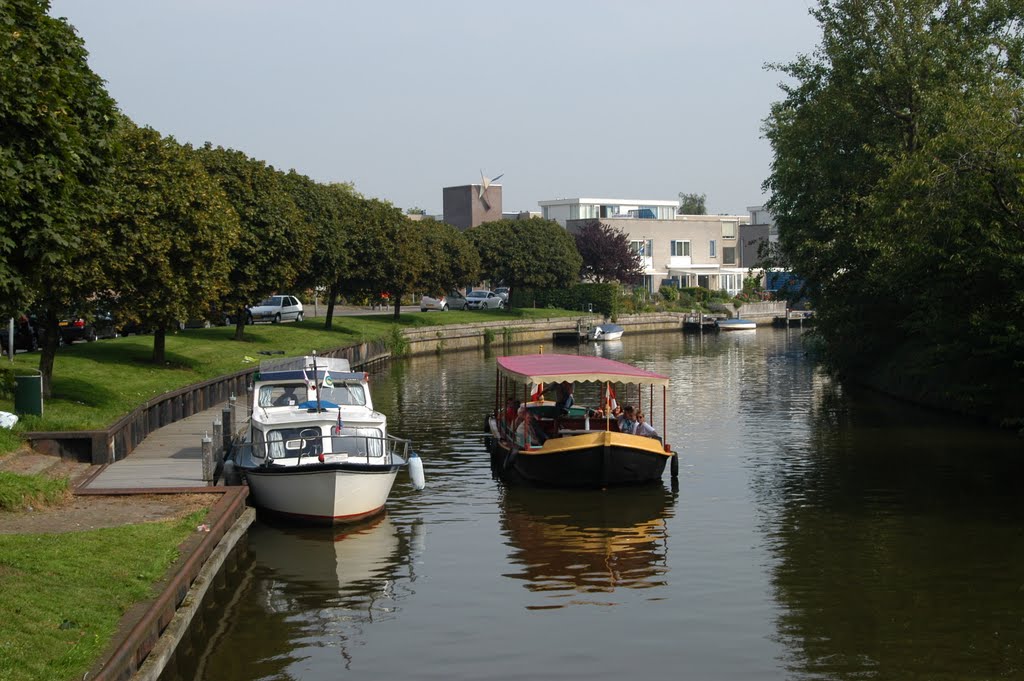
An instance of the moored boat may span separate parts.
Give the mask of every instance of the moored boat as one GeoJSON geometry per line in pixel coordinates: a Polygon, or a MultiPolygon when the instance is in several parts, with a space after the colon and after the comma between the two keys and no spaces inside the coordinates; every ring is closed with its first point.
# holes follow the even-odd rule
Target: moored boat
{"type": "Polygon", "coordinates": [[[653,482],[661,479],[667,462],[671,461],[673,478],[678,472],[677,459],[664,438],[667,413],[667,377],[607,358],[554,354],[499,357],[497,361],[496,409],[487,417],[488,444],[493,471],[504,481],[563,487],[602,487],[653,482]],[[646,435],[636,434],[644,428],[618,416],[614,384],[637,385],[638,411],[643,409],[643,388],[650,387],[648,406],[654,407],[654,387],[661,387],[661,435],[652,427],[646,427],[646,435]],[[596,383],[601,405],[595,409],[575,405],[575,387],[596,383]],[[521,411],[513,414],[507,405],[519,394],[524,395],[521,411]],[[557,400],[544,400],[544,385],[559,387],[557,400]]]}
{"type": "Polygon", "coordinates": [[[588,334],[589,341],[609,341],[621,339],[624,331],[623,327],[619,325],[611,323],[603,323],[592,326],[588,334]]]}
{"type": "Polygon", "coordinates": [[[274,513],[313,522],[336,523],[357,521],[382,512],[400,467],[408,466],[416,488],[424,486],[422,463],[407,440],[388,435],[386,415],[374,410],[367,373],[352,372],[346,359],[312,357],[263,361],[254,386],[249,443],[236,449],[235,463],[247,479],[255,506],[274,513]]]}
{"type": "Polygon", "coordinates": [[[732,319],[721,319],[716,322],[717,328],[722,331],[747,330],[756,330],[757,325],[754,321],[738,318],[732,319]]]}

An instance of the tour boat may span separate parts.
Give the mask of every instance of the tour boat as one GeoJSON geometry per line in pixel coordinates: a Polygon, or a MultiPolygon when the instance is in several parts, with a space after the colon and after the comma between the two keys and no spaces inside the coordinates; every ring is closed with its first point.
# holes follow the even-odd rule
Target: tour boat
{"type": "Polygon", "coordinates": [[[678,474],[678,462],[669,445],[665,445],[668,377],[607,358],[557,354],[534,354],[498,358],[494,411],[487,418],[486,425],[492,470],[505,482],[564,487],[601,487],[652,482],[661,479],[666,464],[671,460],[673,478],[678,474]],[[661,435],[649,437],[620,431],[618,422],[611,412],[616,406],[615,384],[635,385],[639,409],[654,407],[654,387],[661,387],[661,435]],[[576,395],[575,386],[598,384],[599,411],[570,402],[543,400],[543,387],[558,385],[562,394],[576,395]],[[521,427],[521,420],[508,405],[520,396],[533,428],[521,427]]]}
{"type": "Polygon", "coordinates": [[[722,319],[717,321],[716,324],[719,330],[723,331],[744,330],[755,330],[757,325],[754,321],[738,318],[733,319],[722,319]]]}
{"type": "Polygon", "coordinates": [[[589,330],[588,335],[589,340],[594,341],[609,341],[621,339],[624,330],[622,326],[611,323],[604,323],[595,325],[589,330]]]}
{"type": "Polygon", "coordinates": [[[421,461],[407,440],[388,435],[386,416],[373,408],[367,373],[352,372],[346,359],[309,357],[263,361],[253,387],[249,442],[235,449],[234,461],[249,485],[254,506],[273,513],[314,522],[337,523],[357,521],[383,511],[399,469],[407,465],[415,488],[422,489],[425,483],[421,461]]]}

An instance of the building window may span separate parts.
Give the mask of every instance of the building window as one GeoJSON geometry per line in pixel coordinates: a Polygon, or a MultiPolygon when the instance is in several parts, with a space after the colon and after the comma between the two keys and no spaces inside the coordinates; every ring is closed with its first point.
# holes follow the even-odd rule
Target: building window
{"type": "Polygon", "coordinates": [[[722,232],[723,238],[732,239],[736,238],[737,222],[722,222],[722,232]]]}
{"type": "Polygon", "coordinates": [[[709,245],[709,257],[713,258],[717,257],[717,244],[716,240],[710,240],[709,245]]]}
{"type": "Polygon", "coordinates": [[[653,240],[632,240],[630,243],[631,250],[642,257],[649,257],[652,255],[653,247],[653,240]]]}
{"type": "Polygon", "coordinates": [[[722,261],[723,265],[736,265],[736,247],[726,247],[724,246],[722,250],[722,261]]]}
{"type": "Polygon", "coordinates": [[[690,241],[686,240],[673,240],[671,243],[671,256],[680,256],[687,257],[691,255],[690,250],[690,241]]]}

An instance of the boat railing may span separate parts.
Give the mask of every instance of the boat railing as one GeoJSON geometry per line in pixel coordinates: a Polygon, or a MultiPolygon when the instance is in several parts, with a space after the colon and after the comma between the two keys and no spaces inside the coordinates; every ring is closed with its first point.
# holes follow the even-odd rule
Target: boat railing
{"type": "Polygon", "coordinates": [[[410,440],[389,435],[355,435],[351,434],[335,435],[323,435],[318,432],[301,432],[298,437],[285,440],[267,441],[258,443],[248,442],[236,445],[237,453],[241,459],[247,454],[255,461],[263,461],[266,466],[275,459],[296,458],[301,462],[304,457],[318,458],[323,454],[347,454],[349,462],[364,459],[366,463],[374,463],[383,460],[393,461],[397,456],[404,464],[408,463],[411,446],[410,440]]]}

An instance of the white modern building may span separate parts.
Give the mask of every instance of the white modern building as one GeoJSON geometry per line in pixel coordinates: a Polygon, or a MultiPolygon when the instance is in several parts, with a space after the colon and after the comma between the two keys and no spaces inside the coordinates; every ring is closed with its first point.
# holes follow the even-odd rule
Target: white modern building
{"type": "Polygon", "coordinates": [[[744,262],[744,256],[752,251],[744,244],[748,237],[744,230],[751,220],[750,215],[677,215],[678,201],[653,200],[577,198],[540,201],[543,217],[559,222],[571,232],[594,220],[621,230],[628,236],[634,249],[640,254],[644,265],[644,285],[650,291],[657,291],[663,284],[679,287],[701,286],[713,290],[725,290],[734,295],[742,289],[744,279],[753,262],[744,262]]]}

